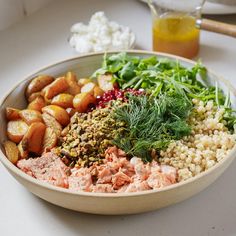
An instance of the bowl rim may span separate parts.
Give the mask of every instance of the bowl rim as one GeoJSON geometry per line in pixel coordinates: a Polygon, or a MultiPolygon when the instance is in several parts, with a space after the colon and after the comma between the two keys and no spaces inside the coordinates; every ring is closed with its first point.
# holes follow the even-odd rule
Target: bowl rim
{"type": "MultiPolygon", "coordinates": [[[[46,182],[39,180],[28,175],[10,162],[2,150],[0,150],[0,160],[5,167],[16,175],[33,184],[37,185],[50,191],[54,191],[62,193],[67,194],[77,195],[83,197],[89,197],[112,198],[135,197],[148,194],[155,194],[160,192],[164,192],[185,186],[205,176],[209,175],[213,172],[217,170],[220,166],[230,158],[232,162],[235,157],[236,149],[236,144],[228,155],[219,162],[209,169],[201,173],[182,182],[176,183],[162,188],[143,191],[123,193],[103,193],[93,192],[77,191],[55,186],[46,182]]],[[[112,51],[100,52],[93,53],[89,53],[72,57],[62,60],[58,61],[54,63],[41,68],[37,70],[33,73],[31,73],[22,80],[18,82],[14,87],[8,90],[5,94],[0,100],[0,110],[3,104],[14,90],[22,83],[25,82],[37,74],[41,73],[41,71],[48,69],[52,67],[81,58],[101,55],[101,57],[105,53],[109,54],[113,54],[117,53],[124,52],[132,54],[140,54],[152,56],[161,56],[166,57],[173,60],[173,59],[181,61],[193,65],[196,63],[195,61],[178,56],[166,53],[156,52],[145,50],[116,50],[112,51]]],[[[209,74],[213,75],[214,80],[223,82],[230,90],[236,97],[236,90],[229,81],[223,78],[219,75],[211,70],[207,68],[209,74]]]]}

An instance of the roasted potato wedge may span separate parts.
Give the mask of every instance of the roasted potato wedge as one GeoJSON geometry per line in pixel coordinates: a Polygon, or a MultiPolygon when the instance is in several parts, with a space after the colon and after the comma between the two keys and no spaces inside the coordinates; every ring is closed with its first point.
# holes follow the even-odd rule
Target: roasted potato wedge
{"type": "Polygon", "coordinates": [[[35,122],[43,122],[41,113],[38,111],[29,109],[25,109],[19,112],[21,118],[29,125],[35,122]]]}
{"type": "Polygon", "coordinates": [[[40,75],[38,76],[31,81],[27,87],[26,92],[26,97],[28,98],[31,94],[41,91],[44,87],[53,82],[54,78],[50,76],[46,75],[40,75]]]}
{"type": "Polygon", "coordinates": [[[93,93],[93,94],[95,98],[98,97],[102,96],[104,93],[104,92],[100,87],[96,85],[94,88],[93,93]]]}
{"type": "Polygon", "coordinates": [[[99,75],[97,79],[99,87],[104,91],[105,91],[105,92],[113,89],[114,87],[114,85],[112,81],[112,75],[110,74],[106,74],[104,75],[99,75]]]}
{"type": "Polygon", "coordinates": [[[90,82],[84,85],[83,86],[81,89],[81,93],[85,93],[84,92],[93,94],[94,93],[94,89],[96,86],[96,84],[92,82],[90,82]]]}
{"type": "Polygon", "coordinates": [[[85,112],[88,108],[89,104],[92,104],[96,102],[96,98],[92,95],[94,94],[84,92],[84,93],[77,94],[74,98],[73,101],[73,105],[75,109],[79,112],[85,112]]]}
{"type": "Polygon", "coordinates": [[[10,141],[6,141],[4,142],[4,146],[6,154],[6,155],[10,162],[13,162],[11,163],[16,164],[19,159],[19,150],[17,146],[14,142],[10,141]]]}
{"type": "Polygon", "coordinates": [[[6,110],[6,117],[8,121],[13,120],[15,120],[20,119],[20,115],[19,114],[20,110],[18,109],[13,108],[11,107],[7,107],[6,110]]]}
{"type": "Polygon", "coordinates": [[[55,96],[65,91],[69,88],[69,86],[65,78],[66,77],[59,77],[53,82],[47,86],[42,90],[42,94],[43,94],[46,101],[50,100],[51,99],[55,96]]]}
{"type": "Polygon", "coordinates": [[[62,126],[66,126],[70,121],[70,118],[68,114],[65,109],[59,106],[55,105],[49,105],[45,107],[42,110],[43,112],[48,114],[54,117],[62,126]]]}
{"type": "Polygon", "coordinates": [[[36,97],[33,101],[29,103],[27,109],[39,111],[37,112],[41,112],[42,108],[47,105],[46,104],[46,103],[43,97],[41,96],[37,96],[39,97],[36,97]]]}
{"type": "Polygon", "coordinates": [[[46,113],[43,113],[42,115],[44,122],[45,123],[47,127],[52,128],[52,129],[56,135],[57,137],[57,138],[61,135],[62,129],[62,127],[60,123],[52,116],[46,113]]]}
{"type": "Polygon", "coordinates": [[[81,86],[78,83],[76,76],[73,72],[67,72],[66,77],[65,77],[67,82],[69,86],[69,87],[66,92],[72,95],[76,95],[76,94],[80,93],[81,86]]]}
{"type": "Polygon", "coordinates": [[[20,120],[15,120],[17,121],[9,121],[7,125],[7,135],[10,140],[16,143],[18,143],[20,142],[27,131],[28,130],[28,126],[24,121],[20,120]]]}
{"type": "Polygon", "coordinates": [[[33,153],[39,155],[43,152],[42,151],[43,145],[42,147],[44,135],[46,129],[46,125],[40,122],[35,122],[30,125],[28,130],[24,136],[21,142],[21,143],[23,146],[23,150],[27,151],[29,153],[33,153]]]}
{"type": "Polygon", "coordinates": [[[47,127],[44,134],[43,143],[43,152],[45,152],[49,151],[54,147],[56,146],[57,142],[57,136],[53,129],[49,127],[47,127]]]}
{"type": "Polygon", "coordinates": [[[73,107],[73,98],[74,98],[71,94],[61,93],[54,97],[53,98],[51,102],[52,105],[56,105],[66,109],[67,108],[73,107]]]}

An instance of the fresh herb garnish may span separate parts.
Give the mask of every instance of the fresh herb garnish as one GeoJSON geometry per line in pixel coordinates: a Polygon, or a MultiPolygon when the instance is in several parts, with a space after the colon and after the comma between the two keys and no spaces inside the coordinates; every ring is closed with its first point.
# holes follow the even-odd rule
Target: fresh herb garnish
{"type": "Polygon", "coordinates": [[[138,89],[142,88],[150,92],[154,97],[164,93],[173,94],[181,92],[191,99],[192,98],[197,98],[206,101],[213,100],[220,105],[223,105],[225,101],[222,91],[215,87],[209,85],[207,79],[207,73],[206,68],[201,65],[201,63],[197,63],[191,68],[187,68],[179,64],[179,62],[168,59],[159,58],[155,56],[144,58],[130,56],[125,53],[121,53],[109,56],[105,55],[102,67],[94,73],[95,78],[98,74],[111,73],[113,76],[113,80],[116,81],[121,89],[131,88],[138,89]]]}
{"type": "Polygon", "coordinates": [[[105,54],[102,67],[96,71],[93,75],[94,78],[99,74],[109,73],[113,75],[113,81],[118,83],[119,87],[122,89],[130,88],[137,89],[145,89],[147,93],[154,97],[159,97],[162,93],[173,97],[176,93],[181,94],[190,100],[194,98],[201,100],[205,102],[212,100],[219,107],[224,107],[226,110],[226,114],[222,117],[227,123],[226,125],[229,130],[235,131],[236,121],[235,113],[231,107],[229,96],[225,96],[222,91],[218,86],[217,81],[215,86],[211,86],[207,79],[207,69],[200,64],[202,63],[197,63],[191,68],[187,68],[183,66],[177,61],[167,59],[159,58],[155,56],[144,58],[134,56],[130,56],[125,53],[120,53],[109,56],[105,54]]]}
{"type": "Polygon", "coordinates": [[[121,135],[118,134],[113,143],[130,155],[141,157],[145,161],[152,161],[152,150],[157,151],[167,147],[171,140],[179,139],[190,134],[191,129],[185,120],[189,114],[192,107],[192,105],[186,97],[176,93],[175,96],[169,96],[164,94],[158,98],[144,95],[138,96],[129,96],[129,102],[122,106],[117,107],[114,112],[114,116],[117,121],[126,122],[126,131],[121,135]]]}

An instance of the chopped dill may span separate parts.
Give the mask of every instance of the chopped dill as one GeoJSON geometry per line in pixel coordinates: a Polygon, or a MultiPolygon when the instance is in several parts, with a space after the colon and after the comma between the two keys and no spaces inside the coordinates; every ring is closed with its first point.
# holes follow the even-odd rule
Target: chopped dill
{"type": "Polygon", "coordinates": [[[118,121],[125,122],[127,126],[126,131],[122,135],[118,134],[113,143],[131,156],[139,156],[145,161],[152,161],[151,153],[153,149],[157,151],[167,147],[171,140],[179,139],[190,134],[191,129],[185,120],[191,111],[192,105],[186,97],[178,94],[174,96],[170,96],[163,94],[157,98],[145,95],[139,96],[129,96],[129,102],[121,106],[116,107],[114,113],[114,118],[118,121]]]}

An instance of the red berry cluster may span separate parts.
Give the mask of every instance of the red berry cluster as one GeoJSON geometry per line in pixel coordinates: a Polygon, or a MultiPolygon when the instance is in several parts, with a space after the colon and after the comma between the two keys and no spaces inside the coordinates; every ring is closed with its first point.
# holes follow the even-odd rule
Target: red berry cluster
{"type": "Polygon", "coordinates": [[[127,94],[131,94],[137,96],[144,94],[144,90],[137,90],[129,88],[124,90],[118,89],[116,89],[110,90],[104,93],[101,97],[97,97],[97,107],[102,108],[106,107],[106,106],[110,101],[115,100],[127,101],[127,97],[126,96],[127,94]]]}

